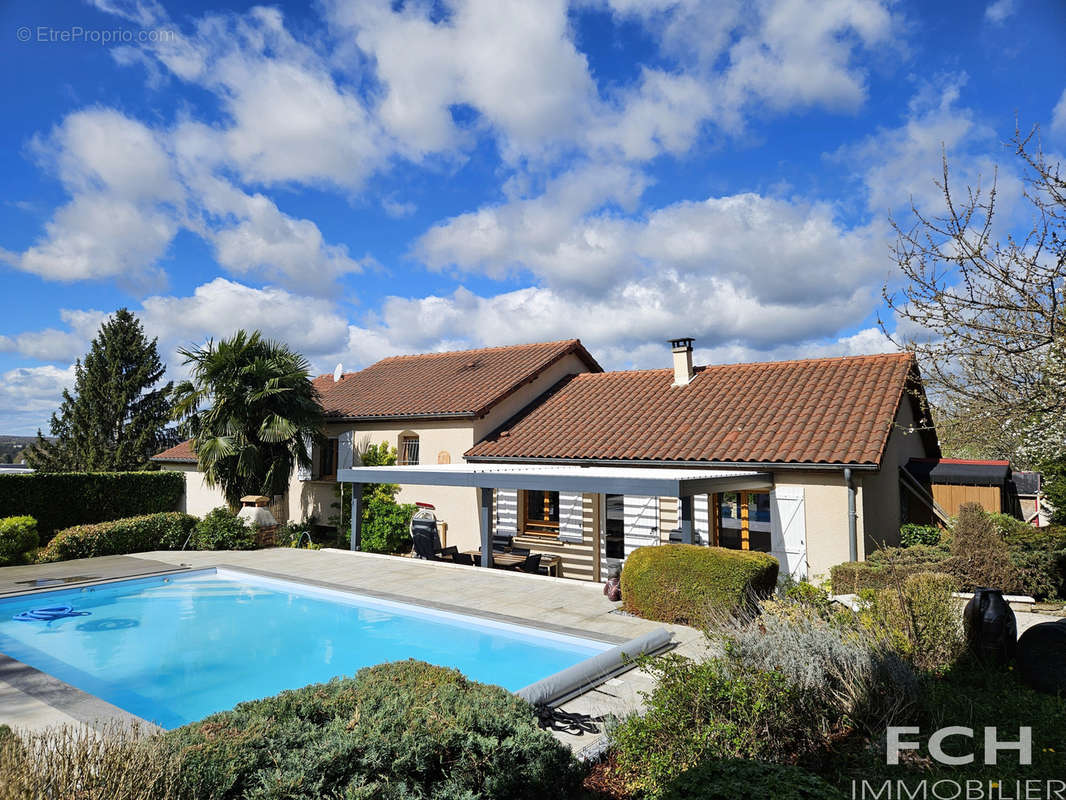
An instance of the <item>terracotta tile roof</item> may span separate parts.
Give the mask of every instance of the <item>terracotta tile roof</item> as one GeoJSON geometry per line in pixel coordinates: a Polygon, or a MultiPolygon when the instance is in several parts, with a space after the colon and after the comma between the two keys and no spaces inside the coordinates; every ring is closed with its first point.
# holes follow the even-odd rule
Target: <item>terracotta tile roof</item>
{"type": "MultiPolygon", "coordinates": [[[[601,368],[577,338],[561,341],[386,358],[360,371],[344,374],[339,382],[334,382],[332,374],[318,376],[314,381],[325,414],[338,419],[426,417],[459,415],[476,416],[482,414],[563,357],[573,352],[590,368],[599,372],[601,368]]],[[[198,461],[189,440],[153,456],[152,461],[198,461]]]]}
{"type": "Polygon", "coordinates": [[[470,458],[688,461],[742,463],[794,463],[879,464],[909,375],[917,376],[917,367],[911,354],[895,354],[701,367],[687,387],[674,387],[672,369],[575,375],[557,385],[553,392],[467,452],[470,458]]]}
{"type": "Polygon", "coordinates": [[[151,461],[186,462],[198,462],[197,457],[192,447],[192,440],[187,440],[181,443],[159,453],[151,457],[151,461]]]}
{"type": "Polygon", "coordinates": [[[571,353],[578,355],[590,369],[600,371],[600,367],[577,339],[563,341],[386,358],[360,371],[343,375],[339,382],[334,382],[332,375],[323,375],[314,380],[327,415],[344,419],[424,417],[461,415],[479,416],[560,359],[571,353]]]}

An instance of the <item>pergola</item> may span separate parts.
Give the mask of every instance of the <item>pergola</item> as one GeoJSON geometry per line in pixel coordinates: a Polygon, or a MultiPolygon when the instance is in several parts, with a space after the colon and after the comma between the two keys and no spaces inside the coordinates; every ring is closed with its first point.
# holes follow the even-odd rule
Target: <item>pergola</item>
{"type": "MultiPolygon", "coordinates": [[[[693,540],[693,497],[697,495],[773,488],[773,479],[771,473],[734,470],[591,466],[544,464],[509,464],[461,463],[457,464],[362,467],[338,470],[338,482],[360,485],[371,483],[468,487],[477,488],[480,508],[479,520],[482,566],[492,566],[491,527],[492,494],[494,489],[512,489],[610,494],[678,498],[681,540],[690,544],[693,540]]],[[[361,490],[353,485],[351,517],[351,550],[358,550],[360,542],[361,490]]]]}

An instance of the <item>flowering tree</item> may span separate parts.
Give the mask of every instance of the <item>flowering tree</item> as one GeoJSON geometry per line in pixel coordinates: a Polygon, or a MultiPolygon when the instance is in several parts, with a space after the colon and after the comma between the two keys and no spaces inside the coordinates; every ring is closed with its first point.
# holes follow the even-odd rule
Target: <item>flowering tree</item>
{"type": "Polygon", "coordinates": [[[1011,142],[1024,167],[1029,221],[1022,235],[995,236],[993,222],[997,209],[997,184],[994,176],[990,190],[971,186],[961,195],[952,188],[946,157],[940,186],[945,206],[940,216],[928,216],[913,205],[909,228],[892,221],[898,238],[893,253],[905,280],[905,288],[894,292],[885,287],[884,297],[897,322],[893,332],[881,327],[895,343],[916,353],[933,403],[938,430],[946,449],[962,455],[1006,457],[1023,466],[1062,454],[1066,435],[1066,179],[1042,151],[1034,129],[1026,137],[1017,132],[1011,142]]]}

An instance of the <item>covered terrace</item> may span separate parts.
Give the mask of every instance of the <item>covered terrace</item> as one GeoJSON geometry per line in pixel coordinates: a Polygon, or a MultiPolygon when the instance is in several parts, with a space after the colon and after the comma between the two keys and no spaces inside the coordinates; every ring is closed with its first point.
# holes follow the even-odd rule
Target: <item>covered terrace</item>
{"type": "MultiPolygon", "coordinates": [[[[626,495],[678,498],[677,541],[693,543],[693,498],[698,495],[710,495],[727,492],[768,490],[774,486],[772,475],[767,472],[735,470],[652,467],[620,467],[547,464],[462,463],[458,464],[362,467],[338,470],[337,481],[350,484],[389,483],[474,488],[477,492],[479,507],[480,558],[482,566],[492,567],[493,495],[495,490],[550,491],[601,495],[626,495]]],[[[360,550],[361,492],[356,486],[352,494],[351,550],[360,550]]],[[[598,538],[603,535],[603,522],[601,518],[596,533],[598,538]]]]}

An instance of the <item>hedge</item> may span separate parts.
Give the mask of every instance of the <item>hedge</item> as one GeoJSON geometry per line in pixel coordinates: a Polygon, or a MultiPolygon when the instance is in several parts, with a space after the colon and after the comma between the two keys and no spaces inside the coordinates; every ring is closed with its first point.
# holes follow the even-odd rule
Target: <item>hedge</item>
{"type": "Polygon", "coordinates": [[[672,544],[637,548],[625,561],[620,577],[624,608],[628,611],[648,619],[701,626],[709,624],[718,616],[732,614],[744,606],[752,596],[763,597],[772,593],[776,586],[779,567],[777,559],[765,553],[685,544],[672,544]]]}
{"type": "Polygon", "coordinates": [[[864,590],[880,590],[896,585],[897,578],[904,578],[909,575],[933,571],[936,566],[925,563],[904,564],[891,566],[867,562],[846,562],[832,567],[830,571],[831,590],[833,594],[857,594],[864,590]]]}
{"type": "Polygon", "coordinates": [[[249,702],[165,734],[165,740],[180,764],[179,795],[186,800],[236,800],[240,798],[283,798],[302,800],[325,798],[440,799],[530,800],[577,796],[582,772],[568,748],[538,726],[530,705],[502,688],[470,681],[456,670],[410,660],[363,668],[352,678],[337,679],[249,702]]]}
{"type": "Polygon", "coordinates": [[[197,518],[181,512],[168,512],[71,527],[58,532],[38,557],[39,562],[52,562],[72,559],[162,550],[179,550],[197,523],[197,518]]]}
{"type": "Polygon", "coordinates": [[[148,472],[39,473],[0,475],[0,517],[26,515],[36,518],[42,543],[47,542],[56,531],[75,525],[177,510],[185,489],[184,473],[175,471],[152,471],[148,472]]]}
{"type": "Polygon", "coordinates": [[[38,536],[36,528],[36,522],[32,516],[17,516],[0,519],[0,566],[14,565],[24,562],[26,554],[38,546],[38,536]]]}

